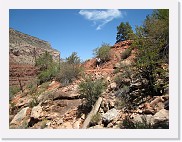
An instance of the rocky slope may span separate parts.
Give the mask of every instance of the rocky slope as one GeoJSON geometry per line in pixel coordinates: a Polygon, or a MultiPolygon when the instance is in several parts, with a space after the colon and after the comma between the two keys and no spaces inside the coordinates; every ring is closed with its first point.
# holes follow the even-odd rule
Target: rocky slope
{"type": "Polygon", "coordinates": [[[32,36],[22,33],[11,28],[9,30],[9,78],[10,86],[17,85],[19,85],[19,81],[21,81],[23,85],[27,84],[30,81],[36,76],[36,70],[34,66],[35,64],[35,59],[39,57],[41,55],[46,51],[47,51],[52,55],[54,60],[59,61],[60,57],[60,52],[52,48],[50,44],[47,42],[32,36]]]}
{"type": "MultiPolygon", "coordinates": [[[[164,129],[169,128],[169,94],[167,90],[161,96],[152,95],[154,96],[147,96],[140,98],[143,85],[147,85],[147,81],[142,78],[138,78],[134,75],[130,78],[127,77],[119,79],[129,88],[120,88],[115,79],[117,77],[118,73],[113,71],[119,68],[119,73],[121,73],[134,61],[136,51],[134,48],[129,57],[121,61],[119,55],[127,49],[131,45],[130,41],[125,41],[114,45],[111,50],[112,54],[112,57],[110,61],[101,65],[99,69],[95,69],[95,59],[91,59],[84,64],[86,74],[91,76],[93,81],[102,78],[104,79],[107,85],[105,90],[98,99],[90,112],[84,113],[81,107],[85,100],[85,98],[81,97],[78,90],[79,90],[78,85],[83,79],[83,78],[76,80],[71,84],[67,86],[63,86],[58,82],[55,81],[47,83],[47,85],[43,84],[37,88],[37,100],[35,95],[30,94],[30,90],[27,90],[23,93],[20,92],[12,98],[10,106],[10,128],[44,129],[101,129],[105,128],[120,129],[131,129],[135,128],[142,129],[142,128],[149,129],[164,129]],[[126,94],[129,94],[128,98],[133,97],[138,99],[135,104],[125,104],[123,99],[127,98],[126,94]],[[125,66],[120,66],[121,64],[125,64],[125,66]]],[[[133,102],[135,102],[134,98],[133,102]]]]}
{"type": "MultiPolygon", "coordinates": [[[[122,53],[127,49],[129,48],[132,42],[132,41],[129,40],[127,41],[120,42],[116,44],[111,47],[110,54],[111,56],[110,61],[107,62],[102,64],[100,67],[102,69],[113,69],[116,65],[117,67],[118,62],[120,62],[121,58],[121,53],[122,53]]],[[[96,60],[97,59],[93,58],[89,60],[87,60],[84,64],[84,68],[87,70],[92,70],[96,69],[96,60]]],[[[134,49],[129,57],[128,59],[123,62],[124,64],[124,62],[128,64],[131,64],[129,63],[133,62],[135,56],[136,50],[137,49],[134,49]]]]}

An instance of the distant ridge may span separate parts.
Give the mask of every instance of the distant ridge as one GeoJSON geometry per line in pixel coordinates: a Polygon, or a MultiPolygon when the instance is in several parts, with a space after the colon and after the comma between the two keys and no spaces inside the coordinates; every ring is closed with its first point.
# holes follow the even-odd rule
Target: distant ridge
{"type": "Polygon", "coordinates": [[[19,31],[15,30],[12,28],[10,28],[9,31],[9,43],[19,45],[23,45],[30,44],[28,45],[38,46],[42,48],[51,48],[51,47],[50,43],[44,40],[42,40],[36,37],[26,34],[23,33],[19,31]]]}
{"type": "Polygon", "coordinates": [[[24,85],[28,83],[32,80],[36,78],[36,72],[35,63],[36,59],[47,51],[48,52],[52,55],[54,61],[59,61],[60,59],[60,52],[52,48],[49,42],[45,41],[40,39],[18,31],[11,28],[9,28],[9,80],[10,86],[18,85],[20,80],[24,85]]]}

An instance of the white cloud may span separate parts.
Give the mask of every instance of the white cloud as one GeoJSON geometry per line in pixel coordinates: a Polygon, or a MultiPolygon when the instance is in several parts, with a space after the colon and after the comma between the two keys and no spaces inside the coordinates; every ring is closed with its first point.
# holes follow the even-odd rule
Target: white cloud
{"type": "Polygon", "coordinates": [[[122,18],[125,14],[126,13],[119,11],[121,10],[115,9],[109,9],[107,10],[81,10],[80,9],[79,14],[83,16],[88,20],[93,21],[94,25],[98,25],[97,26],[96,30],[100,30],[104,25],[113,20],[120,17],[122,18]]]}

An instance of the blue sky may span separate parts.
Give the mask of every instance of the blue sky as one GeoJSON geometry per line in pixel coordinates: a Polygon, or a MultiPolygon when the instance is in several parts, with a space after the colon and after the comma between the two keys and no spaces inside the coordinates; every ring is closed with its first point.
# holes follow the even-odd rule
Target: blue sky
{"type": "Polygon", "coordinates": [[[61,53],[61,58],[68,57],[73,52],[77,52],[79,57],[83,60],[85,60],[93,57],[93,49],[99,47],[103,42],[108,43],[112,46],[116,41],[116,35],[117,31],[116,27],[122,22],[129,22],[134,31],[136,25],[141,25],[146,17],[148,15],[152,13],[152,10],[147,9],[139,10],[120,9],[120,10],[116,9],[112,10],[113,9],[92,9],[88,10],[88,9],[83,10],[77,9],[71,9],[49,10],[38,10],[32,9],[20,10],[16,9],[16,10],[11,9],[9,15],[10,15],[9,20],[9,26],[14,29],[49,42],[53,48],[58,49],[61,53]]]}

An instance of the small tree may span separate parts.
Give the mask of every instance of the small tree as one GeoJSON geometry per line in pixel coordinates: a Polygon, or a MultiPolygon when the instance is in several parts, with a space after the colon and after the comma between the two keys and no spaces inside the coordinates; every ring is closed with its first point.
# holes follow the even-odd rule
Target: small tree
{"type": "Polygon", "coordinates": [[[38,74],[38,79],[40,80],[40,84],[47,81],[51,80],[51,78],[55,77],[58,72],[59,68],[59,67],[58,63],[54,62],[51,54],[46,51],[45,53],[36,60],[36,67],[38,67],[40,71],[38,74]]]}
{"type": "Polygon", "coordinates": [[[116,43],[122,41],[132,39],[132,38],[134,35],[131,25],[127,22],[126,23],[122,22],[121,22],[119,26],[118,25],[117,30],[116,43]]]}
{"type": "Polygon", "coordinates": [[[85,98],[86,98],[86,106],[88,107],[92,107],[95,103],[103,91],[105,87],[105,85],[103,81],[104,80],[98,80],[92,81],[91,77],[87,78],[86,79],[86,80],[80,83],[79,86],[79,91],[81,95],[85,98]]]}
{"type": "Polygon", "coordinates": [[[158,95],[162,93],[161,90],[163,84],[158,84],[158,78],[163,79],[165,84],[168,84],[169,81],[167,76],[165,75],[167,71],[161,69],[160,65],[163,63],[168,63],[169,33],[169,10],[165,9],[163,10],[154,10],[153,14],[147,17],[144,22],[143,26],[139,27],[137,27],[136,32],[137,38],[136,36],[135,43],[136,47],[138,47],[137,58],[137,67],[140,72],[141,76],[149,80],[148,91],[147,93],[152,94],[150,95],[156,94],[154,95],[159,94],[158,95]]]}
{"type": "Polygon", "coordinates": [[[75,79],[78,78],[82,70],[81,66],[80,68],[81,61],[80,63],[80,58],[78,56],[76,52],[73,52],[70,56],[66,58],[66,60],[61,63],[60,66],[60,70],[56,77],[57,80],[63,84],[61,85],[66,85],[70,83],[75,79]]]}
{"type": "Polygon", "coordinates": [[[70,56],[66,58],[66,62],[69,64],[72,64],[79,65],[81,61],[80,60],[80,59],[77,54],[76,52],[73,52],[70,56]]]}
{"type": "Polygon", "coordinates": [[[102,43],[101,47],[99,47],[93,50],[95,56],[100,58],[102,61],[103,62],[109,61],[111,56],[110,51],[110,45],[106,43],[102,43]]]}

